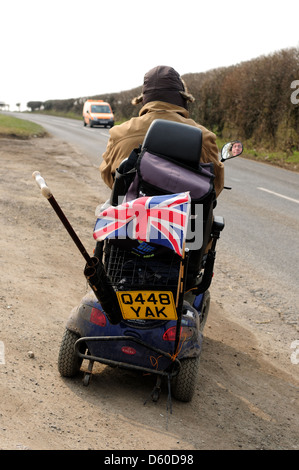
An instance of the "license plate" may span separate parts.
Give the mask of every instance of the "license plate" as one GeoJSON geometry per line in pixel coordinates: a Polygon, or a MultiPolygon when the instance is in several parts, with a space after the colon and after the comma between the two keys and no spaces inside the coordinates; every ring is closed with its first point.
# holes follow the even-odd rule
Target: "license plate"
{"type": "Polygon", "coordinates": [[[122,312],[123,318],[130,320],[134,319],[151,320],[177,320],[177,312],[175,306],[172,292],[164,291],[149,291],[143,290],[141,291],[121,291],[117,292],[118,301],[122,312]]]}

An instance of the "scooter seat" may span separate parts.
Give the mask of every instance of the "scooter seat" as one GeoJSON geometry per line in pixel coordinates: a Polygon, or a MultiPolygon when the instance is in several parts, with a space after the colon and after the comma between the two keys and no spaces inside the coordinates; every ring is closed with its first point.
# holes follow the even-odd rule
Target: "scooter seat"
{"type": "Polygon", "coordinates": [[[150,152],[167,157],[171,159],[187,165],[194,169],[198,168],[200,160],[202,145],[202,132],[200,128],[172,121],[157,119],[152,122],[147,132],[143,142],[142,149],[146,149],[150,152]]]}

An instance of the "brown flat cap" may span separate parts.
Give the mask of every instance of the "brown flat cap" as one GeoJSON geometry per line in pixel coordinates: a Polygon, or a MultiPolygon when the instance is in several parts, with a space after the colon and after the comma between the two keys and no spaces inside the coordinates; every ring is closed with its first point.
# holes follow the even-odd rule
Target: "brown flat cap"
{"type": "Polygon", "coordinates": [[[138,97],[132,100],[133,105],[142,102],[145,104],[151,101],[163,101],[183,107],[187,108],[187,102],[194,102],[194,97],[188,93],[184,82],[176,70],[168,66],[158,66],[145,73],[142,94],[138,97]]]}

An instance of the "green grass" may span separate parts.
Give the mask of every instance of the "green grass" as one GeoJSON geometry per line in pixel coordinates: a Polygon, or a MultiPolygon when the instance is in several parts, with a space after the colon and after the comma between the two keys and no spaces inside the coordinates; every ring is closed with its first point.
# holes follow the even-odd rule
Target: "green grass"
{"type": "Polygon", "coordinates": [[[299,169],[299,151],[294,150],[291,154],[286,152],[280,151],[267,151],[260,149],[251,149],[245,147],[244,152],[244,156],[248,156],[249,158],[280,166],[284,166],[292,168],[296,170],[299,169]]]}
{"type": "Polygon", "coordinates": [[[0,137],[10,137],[14,138],[27,139],[33,137],[44,137],[47,133],[43,127],[30,121],[24,120],[10,116],[6,115],[0,113],[0,137]]]}
{"type": "Polygon", "coordinates": [[[292,155],[287,157],[286,160],[288,163],[292,163],[299,164],[299,151],[294,151],[292,155]]]}

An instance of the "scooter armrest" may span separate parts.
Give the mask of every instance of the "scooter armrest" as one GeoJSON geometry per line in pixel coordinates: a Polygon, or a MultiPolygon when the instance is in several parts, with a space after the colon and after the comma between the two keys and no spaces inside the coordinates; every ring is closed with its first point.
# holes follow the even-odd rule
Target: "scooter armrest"
{"type": "Polygon", "coordinates": [[[225,224],[224,219],[222,216],[214,216],[214,218],[212,226],[212,233],[219,232],[221,232],[224,228],[225,224]]]}

